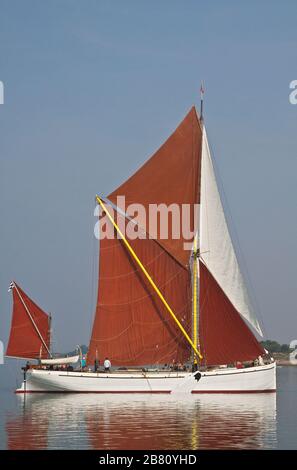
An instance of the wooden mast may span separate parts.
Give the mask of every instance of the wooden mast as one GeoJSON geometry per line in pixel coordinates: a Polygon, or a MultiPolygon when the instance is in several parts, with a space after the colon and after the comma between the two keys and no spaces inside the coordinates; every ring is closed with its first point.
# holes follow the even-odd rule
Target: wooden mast
{"type": "MultiPolygon", "coordinates": [[[[193,342],[196,348],[200,350],[199,333],[199,282],[198,278],[199,260],[199,253],[198,234],[198,230],[194,238],[193,252],[192,255],[193,260],[192,275],[193,302],[193,323],[192,327],[193,333],[193,342]]],[[[201,82],[200,91],[200,122],[202,130],[202,136],[203,134],[204,123],[203,116],[203,109],[204,89],[203,82],[201,82]]],[[[193,367],[195,371],[197,368],[197,356],[194,356],[193,361],[193,367]]],[[[202,147],[202,140],[201,145],[202,147]]],[[[201,173],[200,176],[201,179],[201,173]]]]}
{"type": "MultiPolygon", "coordinates": [[[[196,348],[199,349],[198,328],[199,328],[198,321],[199,317],[198,294],[198,259],[199,257],[198,242],[197,238],[198,236],[197,232],[194,238],[194,243],[192,257],[193,261],[192,268],[192,280],[193,298],[192,303],[193,301],[193,323],[192,328],[193,342],[196,348]]],[[[194,365],[197,365],[197,356],[194,356],[193,361],[194,365]]]]}

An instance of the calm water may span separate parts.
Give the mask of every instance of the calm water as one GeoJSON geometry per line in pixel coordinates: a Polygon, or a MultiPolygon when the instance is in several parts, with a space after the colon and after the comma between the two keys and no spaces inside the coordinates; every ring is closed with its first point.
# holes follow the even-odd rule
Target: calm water
{"type": "Polygon", "coordinates": [[[245,448],[270,449],[297,449],[297,368],[291,367],[278,368],[278,394],[240,395],[212,395],[190,396],[181,400],[165,395],[143,395],[129,397],[125,395],[28,395],[25,400],[22,396],[13,394],[11,389],[4,389],[3,374],[0,392],[0,449],[174,449],[212,449],[216,448],[235,449],[245,448]]]}

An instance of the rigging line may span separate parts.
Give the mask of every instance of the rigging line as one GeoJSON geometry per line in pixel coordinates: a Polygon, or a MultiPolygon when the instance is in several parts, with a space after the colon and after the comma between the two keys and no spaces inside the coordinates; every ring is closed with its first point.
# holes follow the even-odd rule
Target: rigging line
{"type": "Polygon", "coordinates": [[[159,289],[134,251],[126,239],[106,208],[102,200],[96,194],[96,199],[108,217],[110,221],[121,237],[123,242],[133,257],[140,267],[143,273],[147,279],[158,295],[160,299],[178,326],[193,349],[195,353],[202,360],[202,356],[181,324],[159,289]]]}
{"type": "MultiPolygon", "coordinates": [[[[232,228],[232,234],[236,243],[234,247],[236,255],[238,255],[242,263],[244,269],[242,273],[243,277],[247,282],[249,286],[249,290],[252,294],[251,298],[252,302],[252,306],[256,308],[256,310],[259,315],[261,322],[261,326],[266,337],[267,333],[262,313],[260,308],[259,303],[256,292],[248,267],[246,260],[240,241],[237,229],[232,214],[225,189],[223,181],[221,177],[217,161],[215,157],[215,153],[209,137],[209,132],[207,133],[208,139],[208,144],[211,152],[213,164],[214,172],[219,184],[219,189],[222,191],[219,191],[223,207],[226,211],[230,224],[232,228]]],[[[231,235],[231,233],[229,233],[232,243],[233,241],[231,235]]],[[[228,221],[227,224],[228,227],[228,221]]]]}
{"type": "Polygon", "coordinates": [[[24,307],[26,312],[30,319],[38,335],[46,349],[51,358],[52,356],[41,334],[29,310],[20,293],[16,284],[14,283],[13,283],[19,297],[24,307]]]}
{"type": "Polygon", "coordinates": [[[148,378],[145,371],[142,371],[142,374],[143,376],[147,382],[148,386],[150,390],[151,391],[152,391],[152,387],[148,378]]]}
{"type": "MultiPolygon", "coordinates": [[[[96,270],[96,266],[98,267],[99,253],[97,254],[97,247],[99,252],[99,241],[96,238],[94,234],[93,235],[93,239],[91,257],[91,289],[90,310],[89,317],[90,321],[89,326],[89,336],[90,338],[92,333],[92,329],[94,322],[95,315],[97,304],[97,300],[95,296],[95,288],[96,270]],[[97,263],[95,262],[97,259],[97,263]]],[[[96,200],[94,203],[96,208],[96,200]]]]}

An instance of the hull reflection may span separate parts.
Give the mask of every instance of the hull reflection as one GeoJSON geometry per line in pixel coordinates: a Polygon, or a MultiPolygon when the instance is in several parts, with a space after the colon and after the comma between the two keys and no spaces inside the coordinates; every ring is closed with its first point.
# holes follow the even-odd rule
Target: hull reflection
{"type": "Polygon", "coordinates": [[[209,395],[189,396],[182,401],[171,396],[163,395],[135,396],[130,400],[128,396],[114,395],[43,395],[18,396],[19,417],[7,420],[8,448],[43,448],[140,449],[217,449],[272,448],[276,447],[276,394],[264,395],[260,394],[250,395],[209,395]]]}

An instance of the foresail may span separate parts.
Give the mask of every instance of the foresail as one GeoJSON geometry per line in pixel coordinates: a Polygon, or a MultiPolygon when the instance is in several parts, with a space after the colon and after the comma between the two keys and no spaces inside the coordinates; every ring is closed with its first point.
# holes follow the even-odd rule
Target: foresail
{"type": "Polygon", "coordinates": [[[262,332],[258,321],[254,313],[234,249],[228,228],[217,184],[212,160],[205,129],[204,128],[202,143],[201,182],[200,209],[200,222],[199,226],[200,236],[200,241],[199,245],[202,260],[223,291],[235,308],[255,329],[262,337],[262,332]]]}

